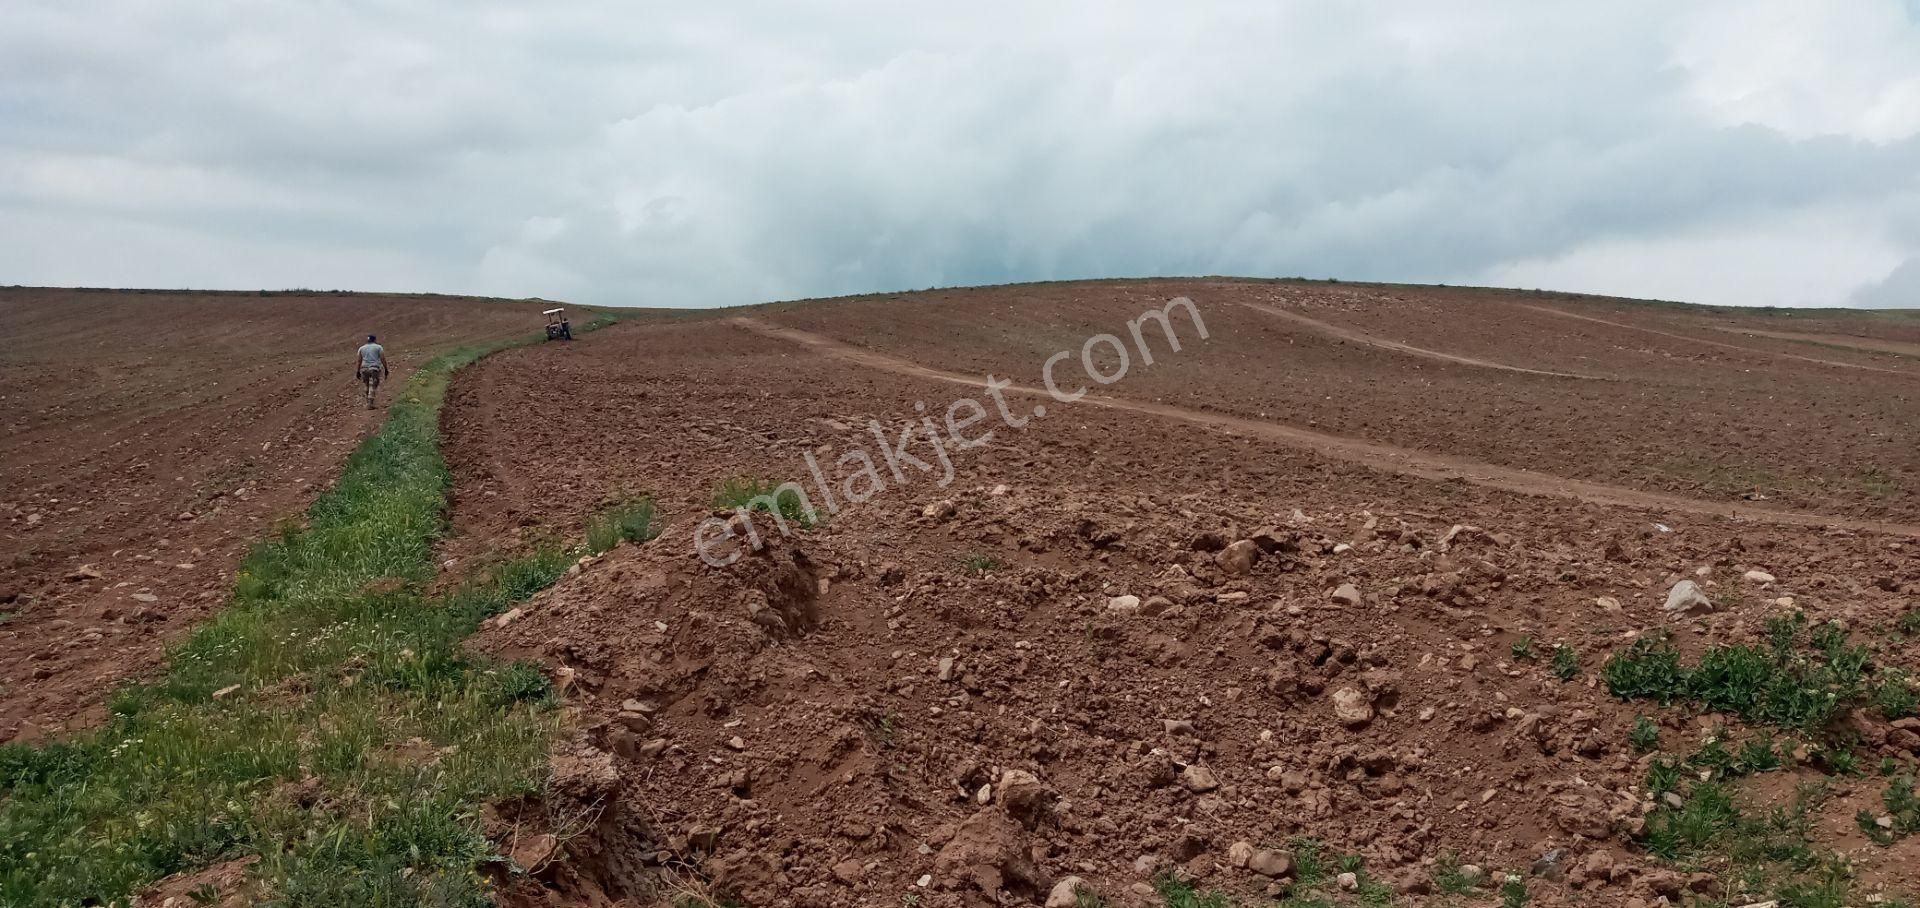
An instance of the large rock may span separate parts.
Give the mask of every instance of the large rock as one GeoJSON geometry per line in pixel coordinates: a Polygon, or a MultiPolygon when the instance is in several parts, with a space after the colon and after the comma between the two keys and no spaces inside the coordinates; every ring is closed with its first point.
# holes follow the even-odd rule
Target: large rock
{"type": "Polygon", "coordinates": [[[1003,891],[1035,900],[1050,888],[1051,882],[1033,862],[1026,832],[1018,822],[991,808],[978,811],[961,824],[947,843],[935,856],[932,874],[947,889],[971,886],[993,898],[1003,891]]]}
{"type": "Polygon", "coordinates": [[[1671,588],[1663,606],[1667,613],[1689,615],[1711,613],[1715,607],[1698,584],[1691,580],[1681,580],[1671,588]]]}
{"type": "Polygon", "coordinates": [[[1033,774],[1024,770],[1010,769],[1002,772],[996,791],[1002,806],[1009,814],[1030,829],[1044,819],[1056,798],[1056,794],[1033,774]]]}
{"type": "Polygon", "coordinates": [[[1076,908],[1080,903],[1083,893],[1089,897],[1089,901],[1098,904],[1092,886],[1079,876],[1068,876],[1059,879],[1054,885],[1045,902],[1046,908],[1076,908]]]}
{"type": "Polygon", "coordinates": [[[1351,583],[1346,583],[1339,586],[1329,594],[1329,598],[1337,604],[1349,607],[1357,607],[1364,602],[1363,596],[1357,586],[1351,583]]]}
{"type": "Polygon", "coordinates": [[[1363,692],[1353,687],[1342,687],[1333,694],[1334,713],[1337,719],[1348,728],[1360,728],[1370,723],[1374,716],[1371,698],[1363,692]]]}
{"type": "Polygon", "coordinates": [[[1227,575],[1244,575],[1250,573],[1261,554],[1259,546],[1252,540],[1244,539],[1233,543],[1215,555],[1215,562],[1227,575]]]}
{"type": "Polygon", "coordinates": [[[1255,872],[1271,878],[1281,878],[1292,876],[1293,866],[1290,852],[1269,849],[1257,851],[1249,860],[1248,867],[1255,872]]]}
{"type": "Polygon", "coordinates": [[[1219,783],[1211,770],[1204,766],[1196,764],[1192,764],[1185,767],[1180,774],[1181,781],[1184,787],[1193,792],[1202,794],[1213,791],[1219,787],[1219,783]]]}

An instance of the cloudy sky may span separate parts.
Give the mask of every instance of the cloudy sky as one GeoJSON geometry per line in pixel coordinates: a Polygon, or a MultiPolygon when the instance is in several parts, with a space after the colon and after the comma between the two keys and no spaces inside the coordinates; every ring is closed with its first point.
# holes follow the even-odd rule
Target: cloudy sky
{"type": "Polygon", "coordinates": [[[772,3],[197,0],[8,0],[0,5],[0,284],[435,290],[640,305],[711,305],[878,290],[1092,276],[1234,274],[1535,286],[1736,304],[1920,306],[1920,0],[1624,2],[1181,2],[772,3]]]}

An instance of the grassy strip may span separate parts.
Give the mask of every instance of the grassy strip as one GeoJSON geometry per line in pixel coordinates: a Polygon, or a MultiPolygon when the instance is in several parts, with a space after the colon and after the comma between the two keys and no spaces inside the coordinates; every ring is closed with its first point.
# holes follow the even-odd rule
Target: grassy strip
{"type": "Polygon", "coordinates": [[[480,829],[479,808],[490,800],[536,791],[545,783],[545,751],[557,717],[544,678],[533,667],[484,665],[461,651],[458,642],[486,618],[559,578],[576,553],[549,549],[509,562],[447,595],[426,599],[450,476],[438,445],[438,413],[453,371],[513,342],[461,348],[428,362],[412,377],[381,430],[354,450],[338,483],[314,503],[307,522],[257,546],[242,564],[231,605],[172,652],[166,674],[152,683],[126,685],[113,699],[107,726],[69,743],[0,746],[0,906],[124,904],[134,892],[169,874],[229,860],[249,860],[254,895],[262,905],[481,905],[491,901],[479,864],[496,856],[480,829]]]}

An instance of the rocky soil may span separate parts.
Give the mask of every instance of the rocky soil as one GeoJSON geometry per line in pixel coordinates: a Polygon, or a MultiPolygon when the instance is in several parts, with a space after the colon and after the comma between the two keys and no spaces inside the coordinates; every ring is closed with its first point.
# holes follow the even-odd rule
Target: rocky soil
{"type": "MultiPolygon", "coordinates": [[[[662,537],[584,560],[572,577],[484,629],[476,646],[541,662],[564,689],[571,729],[547,804],[505,806],[502,820],[537,845],[534,873],[502,877],[513,904],[653,904],[685,893],[757,906],[1069,904],[1085,890],[1113,905],[1162,904],[1153,882],[1169,876],[1251,900],[1312,891],[1340,901],[1493,901],[1511,873],[1538,904],[1653,904],[1750,896],[1725,861],[1676,866],[1646,853],[1649,766],[1718,738],[1745,740],[1761,732],[1728,715],[1611,697],[1600,675],[1608,656],[1663,630],[1688,658],[1717,643],[1764,641],[1766,619],[1794,611],[1843,624],[1879,667],[1920,666],[1920,643],[1896,627],[1920,602],[1914,536],[1622,507],[1407,475],[1391,463],[1334,462],[1296,446],[1110,408],[1009,402],[1032,421],[948,456],[892,473],[868,421],[889,438],[968,392],[944,382],[859,365],[716,320],[614,327],[563,351],[517,350],[483,363],[455,385],[445,420],[457,482],[449,566],[458,570],[500,548],[573,538],[596,509],[644,492],[668,520],[662,537]],[[712,507],[717,485],[741,476],[803,483],[823,519],[793,532],[712,507]],[[884,488],[863,504],[827,503],[853,450],[871,451],[884,488]],[[1630,744],[1639,714],[1658,728],[1657,748],[1630,744]]],[[[1205,308],[1213,337],[1101,391],[1306,425],[1605,480],[1669,455],[1746,459],[1784,475],[1820,477],[1891,451],[1862,437],[1912,432],[1910,378],[1714,348],[1679,354],[1658,335],[1593,344],[1544,332],[1464,344],[1480,308],[1417,335],[1354,315],[1357,291],[1441,307],[1456,298],[1406,289],[1095,283],[780,307],[755,315],[944,368],[1032,381],[1045,356],[1171,292],[1272,294],[1364,335],[1525,368],[1608,374],[1602,382],[1490,370],[1325,336],[1243,305],[1205,308]],[[1790,430],[1844,388],[1866,421],[1839,434],[1790,430]],[[1749,385],[1790,405],[1745,409],[1749,385]]],[[[1914,891],[1920,836],[1873,845],[1855,815],[1877,805],[1885,779],[1834,771],[1822,735],[1778,734],[1784,767],[1739,781],[1742,806],[1763,813],[1809,781],[1827,786],[1809,833],[1816,848],[1850,857],[1863,896],[1914,891]]],[[[1648,474],[1647,487],[1845,516],[1871,496],[1811,482],[1783,501],[1770,485],[1733,489],[1648,474]]],[[[1862,766],[1913,759],[1920,733],[1861,709],[1835,729],[1862,766]]],[[[1889,454],[1893,490],[1869,510],[1894,520],[1912,516],[1911,463],[1889,454]]]]}

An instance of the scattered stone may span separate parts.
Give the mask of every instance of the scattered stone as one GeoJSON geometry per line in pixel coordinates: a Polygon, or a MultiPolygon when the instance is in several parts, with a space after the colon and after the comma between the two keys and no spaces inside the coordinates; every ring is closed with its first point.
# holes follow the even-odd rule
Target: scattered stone
{"type": "Polygon", "coordinates": [[[1035,774],[1022,770],[1010,769],[1003,772],[997,784],[997,792],[1002,806],[1008,813],[1029,828],[1033,828],[1046,816],[1056,799],[1056,795],[1035,774]]]}
{"type": "Polygon", "coordinates": [[[1195,793],[1204,793],[1213,791],[1219,787],[1219,783],[1211,770],[1204,766],[1197,764],[1190,764],[1181,771],[1181,781],[1184,787],[1195,793]]]}
{"type": "Polygon", "coordinates": [[[1232,843],[1229,847],[1227,853],[1227,860],[1230,866],[1238,868],[1244,868],[1248,866],[1255,854],[1255,850],[1250,842],[1242,840],[1232,843]]]}
{"type": "Polygon", "coordinates": [[[240,690],[241,684],[233,684],[217,690],[212,693],[213,700],[224,700],[240,690]]]}
{"type": "Polygon", "coordinates": [[[1141,600],[1138,596],[1130,595],[1123,595],[1110,598],[1106,604],[1109,611],[1118,614],[1132,614],[1139,611],[1141,606],[1141,600]]]}
{"type": "Polygon", "coordinates": [[[1755,569],[1746,571],[1743,575],[1743,579],[1749,582],[1764,585],[1775,583],[1776,579],[1775,576],[1762,570],[1755,569]]]}
{"type": "Polygon", "coordinates": [[[1691,615],[1708,613],[1714,611],[1714,605],[1701,589],[1698,584],[1691,580],[1681,580],[1671,588],[1663,606],[1666,612],[1676,614],[1691,615]]]}
{"type": "Polygon", "coordinates": [[[1348,728],[1355,729],[1363,727],[1372,721],[1374,713],[1370,698],[1360,690],[1350,687],[1342,687],[1333,694],[1334,711],[1337,719],[1348,728]]]}
{"type": "Polygon", "coordinates": [[[153,594],[147,593],[135,593],[130,595],[130,598],[136,601],[146,603],[154,603],[158,601],[159,597],[153,594]]]}
{"type": "Polygon", "coordinates": [[[1529,871],[1531,875],[1545,879],[1557,881],[1562,878],[1561,860],[1564,852],[1559,849],[1553,849],[1546,852],[1531,865],[1529,871]]]}
{"type": "Polygon", "coordinates": [[[1250,573],[1261,553],[1257,543],[1248,539],[1244,539],[1227,546],[1215,555],[1215,563],[1228,575],[1244,575],[1250,573]]]}
{"type": "Polygon", "coordinates": [[[950,681],[954,678],[955,662],[954,656],[944,656],[939,661],[937,671],[937,680],[944,682],[950,681]]]}
{"type": "Polygon", "coordinates": [[[1336,884],[1341,890],[1348,891],[1355,891],[1359,888],[1359,884],[1357,874],[1353,872],[1341,872],[1336,878],[1336,884]]]}
{"type": "Polygon", "coordinates": [[[1595,601],[1595,605],[1604,611],[1611,612],[1617,612],[1622,610],[1622,605],[1619,600],[1613,597],[1598,597],[1595,601]]]}
{"type": "Polygon", "coordinates": [[[515,607],[501,614],[494,619],[494,625],[498,628],[504,628],[525,615],[525,609],[521,607],[515,607]]]}
{"type": "Polygon", "coordinates": [[[1189,720],[1163,719],[1163,728],[1168,735],[1185,736],[1192,736],[1196,733],[1193,723],[1189,720]]]}
{"type": "Polygon", "coordinates": [[[1449,550],[1454,543],[1488,538],[1486,531],[1479,527],[1470,525],[1453,525],[1440,539],[1438,546],[1442,552],[1449,550]]]}
{"type": "Polygon", "coordinates": [[[1046,908],[1074,908],[1082,903],[1083,897],[1089,902],[1098,903],[1093,888],[1084,880],[1077,876],[1067,876],[1059,879],[1052,888],[1045,903],[1046,908]]]}
{"type": "Polygon", "coordinates": [[[1290,876],[1294,870],[1290,853],[1282,850],[1264,849],[1253,854],[1247,864],[1248,868],[1259,874],[1272,878],[1282,878],[1290,876]]]}
{"type": "Polygon", "coordinates": [[[957,512],[957,506],[953,500],[941,500],[929,504],[924,507],[922,513],[925,518],[937,520],[944,520],[952,518],[957,512]]]}
{"type": "Polygon", "coordinates": [[[1351,583],[1344,583],[1333,590],[1329,597],[1335,603],[1350,607],[1357,607],[1363,603],[1363,597],[1357,586],[1351,583]]]}

